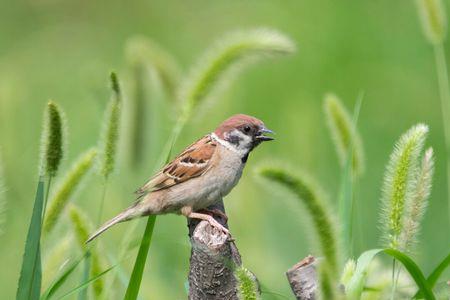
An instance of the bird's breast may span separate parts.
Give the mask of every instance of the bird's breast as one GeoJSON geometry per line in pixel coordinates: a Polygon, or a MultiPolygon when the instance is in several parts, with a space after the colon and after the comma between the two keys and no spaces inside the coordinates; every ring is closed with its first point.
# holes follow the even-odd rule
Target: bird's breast
{"type": "Polygon", "coordinates": [[[235,153],[225,148],[221,148],[217,154],[221,156],[219,158],[217,161],[217,166],[214,170],[215,174],[211,174],[216,178],[216,180],[219,184],[220,196],[223,197],[229,193],[232,189],[238,182],[241,177],[245,163],[243,163],[241,157],[235,153]]]}

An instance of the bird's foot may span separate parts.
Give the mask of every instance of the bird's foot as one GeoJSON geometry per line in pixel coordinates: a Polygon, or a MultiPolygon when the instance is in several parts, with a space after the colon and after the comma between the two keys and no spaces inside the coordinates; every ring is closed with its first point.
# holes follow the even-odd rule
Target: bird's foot
{"type": "Polygon", "coordinates": [[[226,214],[220,210],[216,208],[212,209],[203,209],[198,211],[201,213],[202,213],[210,215],[214,217],[214,216],[218,216],[224,220],[226,223],[228,220],[228,218],[226,214]]]}
{"type": "Polygon", "coordinates": [[[204,220],[208,222],[212,227],[214,227],[220,231],[221,231],[226,234],[226,235],[231,236],[231,235],[228,229],[226,228],[217,221],[210,215],[201,213],[193,212],[192,212],[187,216],[190,218],[192,218],[204,220]]]}

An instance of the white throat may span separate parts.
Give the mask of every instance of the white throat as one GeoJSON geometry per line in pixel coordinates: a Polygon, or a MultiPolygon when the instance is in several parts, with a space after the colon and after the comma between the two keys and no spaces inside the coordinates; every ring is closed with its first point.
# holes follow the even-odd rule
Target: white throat
{"type": "Polygon", "coordinates": [[[220,138],[213,132],[210,135],[213,140],[214,140],[223,146],[227,149],[239,155],[241,158],[248,154],[248,149],[244,149],[236,147],[236,146],[229,142],[225,140],[220,138]]]}

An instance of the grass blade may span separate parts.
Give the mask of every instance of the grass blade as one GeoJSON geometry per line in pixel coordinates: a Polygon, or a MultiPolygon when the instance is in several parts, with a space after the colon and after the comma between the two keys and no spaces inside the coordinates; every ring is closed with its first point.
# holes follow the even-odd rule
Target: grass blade
{"type": "Polygon", "coordinates": [[[60,299],[64,299],[78,292],[80,292],[88,287],[89,287],[90,284],[98,280],[105,275],[110,271],[116,267],[118,265],[113,265],[115,266],[112,266],[95,276],[90,279],[89,280],[74,288],[59,298],[60,299]]]}
{"type": "Polygon", "coordinates": [[[148,216],[147,223],[137,256],[130,279],[125,295],[124,300],[133,300],[137,299],[144,269],[149,249],[151,242],[153,231],[156,219],[156,216],[148,216]]]}
{"type": "MultiPolygon", "coordinates": [[[[433,288],[437,282],[437,281],[444,271],[450,264],[450,252],[442,261],[432,272],[429,276],[428,275],[427,281],[430,286],[430,288],[433,288]]],[[[423,296],[420,290],[419,290],[413,298],[418,299],[423,298],[423,296]]]]}
{"type": "Polygon", "coordinates": [[[42,178],[40,178],[38,184],[31,220],[27,236],[18,286],[16,297],[17,300],[28,300],[39,299],[41,284],[41,267],[40,244],[42,219],[42,215],[44,195],[44,183],[42,178]]]}
{"type": "MultiPolygon", "coordinates": [[[[81,279],[81,283],[83,283],[89,280],[89,276],[91,267],[91,263],[90,254],[89,251],[86,259],[84,262],[84,268],[83,273],[81,279]]],[[[78,295],[78,300],[83,300],[88,299],[88,290],[86,289],[82,289],[78,295]]]]}
{"type": "Polygon", "coordinates": [[[41,298],[41,300],[45,300],[50,299],[69,277],[80,263],[85,259],[88,254],[87,251],[83,256],[76,260],[71,263],[69,267],[67,267],[65,271],[60,274],[47,289],[43,294],[41,298]]]}
{"type": "Polygon", "coordinates": [[[349,285],[346,288],[346,293],[349,299],[360,299],[361,295],[363,291],[370,263],[377,254],[384,253],[401,262],[417,285],[424,296],[425,299],[430,300],[434,300],[435,297],[429,284],[425,278],[422,272],[415,262],[407,255],[395,249],[388,248],[386,249],[372,249],[365,252],[358,258],[356,269],[354,274],[350,281],[349,285]]]}
{"type": "MultiPolygon", "coordinates": [[[[138,253],[133,269],[127,289],[126,294],[124,299],[135,299],[137,298],[144,269],[153,233],[154,227],[156,220],[156,216],[149,216],[147,222],[145,230],[140,245],[138,253]]],[[[170,156],[172,152],[173,148],[173,143],[172,143],[167,155],[166,159],[166,163],[170,160],[170,156]]]]}

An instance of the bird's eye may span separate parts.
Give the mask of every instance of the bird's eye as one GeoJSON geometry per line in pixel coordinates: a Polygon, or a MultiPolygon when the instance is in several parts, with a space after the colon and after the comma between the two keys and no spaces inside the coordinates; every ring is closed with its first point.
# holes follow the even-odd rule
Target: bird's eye
{"type": "Polygon", "coordinates": [[[250,126],[245,126],[244,128],[244,132],[249,133],[251,129],[250,126]]]}

